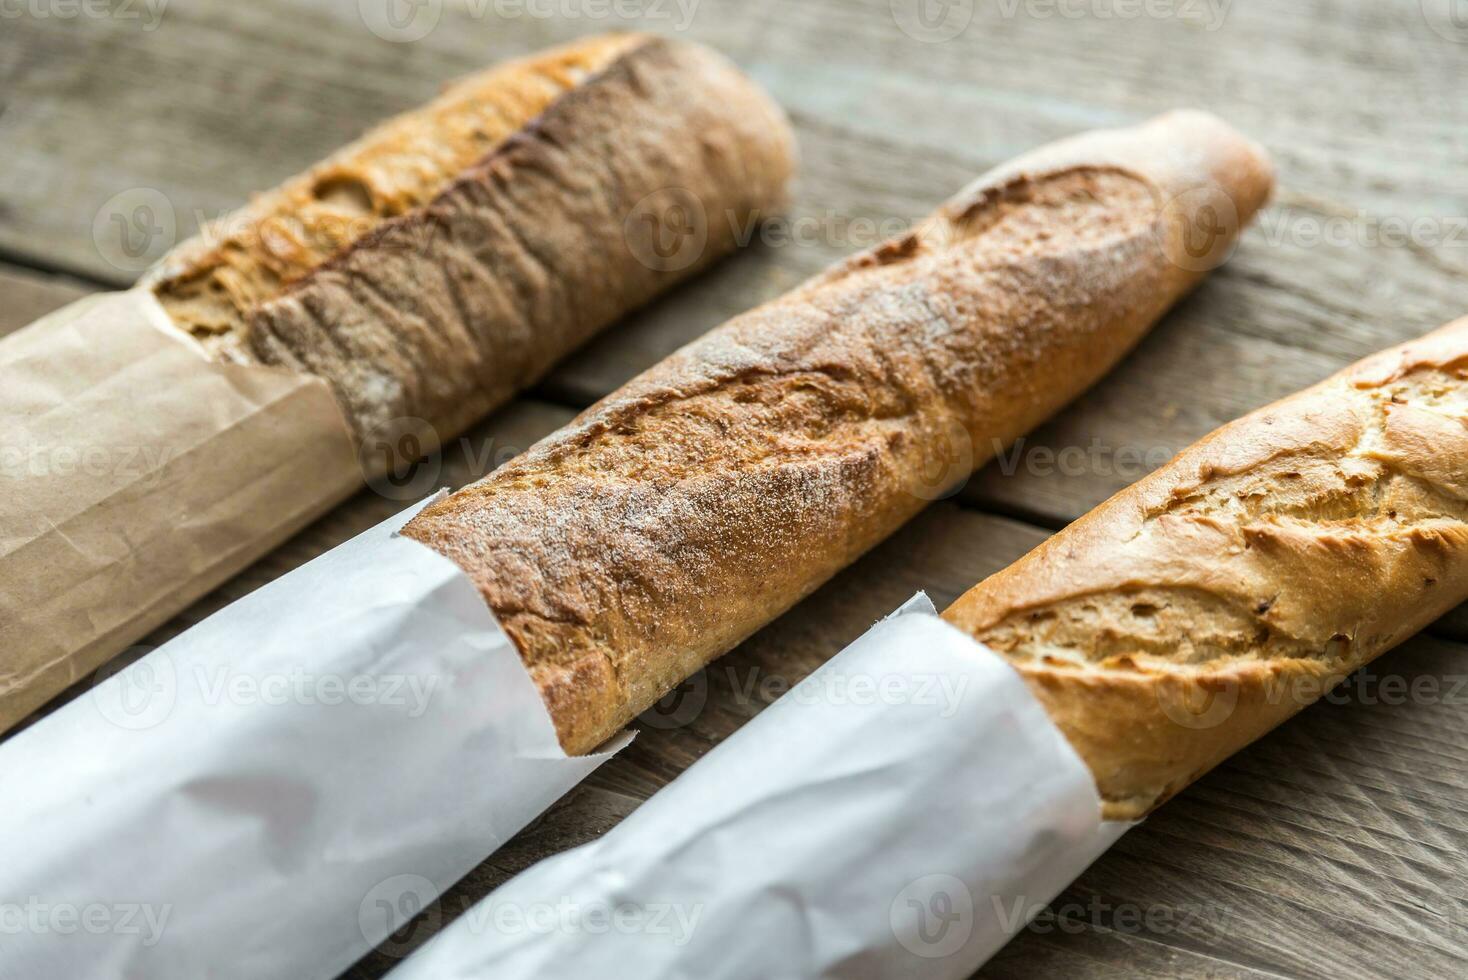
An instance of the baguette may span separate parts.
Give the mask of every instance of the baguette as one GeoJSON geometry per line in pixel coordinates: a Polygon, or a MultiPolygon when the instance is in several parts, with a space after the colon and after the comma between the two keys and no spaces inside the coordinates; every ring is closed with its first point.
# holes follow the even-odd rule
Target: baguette
{"type": "Polygon", "coordinates": [[[589,751],[689,675],[798,601],[988,459],[998,446],[1032,428],[1105,373],[1169,306],[1204,274],[1198,263],[1174,261],[1185,228],[1169,219],[1209,211],[1239,218],[1220,232],[1229,243],[1267,197],[1272,177],[1260,150],[1210,116],[1182,112],[1134,129],[1094,133],[1042,148],[978,179],[910,233],[853,257],[784,296],[731,321],[652,368],[496,473],[423,511],[403,531],[457,562],[474,580],[536,680],[568,752],[589,751]]]}
{"type": "Polygon", "coordinates": [[[1137,819],[1218,763],[1330,690],[1333,685],[1468,597],[1468,318],[1369,358],[1317,385],[1222,427],[965,594],[943,616],[1012,662],[1094,774],[1109,819],[1137,819]]]}
{"type": "MultiPolygon", "coordinates": [[[[640,35],[611,35],[578,42],[462,80],[432,104],[388,122],[165,258],[146,281],[172,319],[218,360],[285,367],[327,379],[358,438],[396,419],[422,419],[442,436],[457,432],[541,376],[553,362],[609,323],[735,247],[734,228],[781,205],[794,162],[793,137],[780,108],[724,58],[701,46],[640,35]],[[644,238],[683,230],[633,222],[639,203],[662,192],[696,195],[711,215],[702,249],[675,267],[649,259],[644,238]]],[[[687,216],[654,207],[652,220],[685,222],[687,216]]]]}

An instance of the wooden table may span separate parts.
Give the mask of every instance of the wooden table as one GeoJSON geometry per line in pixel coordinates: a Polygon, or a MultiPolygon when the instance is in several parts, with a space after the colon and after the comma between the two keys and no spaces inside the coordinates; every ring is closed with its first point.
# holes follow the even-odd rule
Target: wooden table
{"type": "MultiPolygon", "coordinates": [[[[1280,167],[1280,194],[1229,264],[1179,307],[1115,373],[1024,444],[1018,467],[990,466],[871,555],[707,671],[707,705],[685,726],[649,725],[631,747],[348,975],[375,978],[479,896],[530,862],[600,834],[763,707],[761,678],[798,679],[921,586],[942,605],[1217,424],[1305,385],[1371,351],[1427,330],[1468,308],[1468,16],[1451,19],[1459,0],[947,0],[919,19],[912,0],[630,0],[615,8],[599,0],[423,0],[417,16],[438,20],[419,41],[386,41],[363,26],[386,0],[172,0],[111,0],[106,12],[62,0],[37,0],[0,16],[0,328],[9,329],[92,289],[125,285],[172,237],[138,240],[140,255],[118,251],[115,196],[160,191],[181,235],[312,162],[379,118],[427,99],[446,78],[580,33],[640,25],[719,46],[772,89],[794,118],[804,154],[792,240],[758,245],[606,334],[517,403],[471,432],[471,448],[521,449],[677,346],[870,241],[871,222],[916,218],[983,169],[1048,139],[1181,106],[1208,107],[1267,145],[1280,167]],[[1068,449],[1080,465],[1049,465],[1044,452],[1068,449]],[[641,22],[597,12],[643,10],[641,22]]],[[[982,972],[984,976],[1155,977],[1468,975],[1468,619],[1459,611],[1384,659],[1341,698],[1313,707],[1185,792],[1116,846],[982,972]],[[1435,679],[1437,694],[1401,700],[1386,677],[1435,679]]],[[[399,505],[364,492],[152,638],[153,643],[386,516],[399,505]]],[[[458,449],[445,460],[444,482],[463,483],[477,474],[458,449]]]]}

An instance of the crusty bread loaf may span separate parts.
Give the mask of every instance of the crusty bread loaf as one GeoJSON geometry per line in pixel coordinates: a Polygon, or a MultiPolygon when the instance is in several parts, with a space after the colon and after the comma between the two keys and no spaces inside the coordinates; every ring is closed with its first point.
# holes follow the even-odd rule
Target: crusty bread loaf
{"type": "Polygon", "coordinates": [[[735,247],[736,228],[780,206],[794,163],[793,137],[780,109],[723,57],[697,45],[631,34],[589,39],[482,73],[452,86],[436,102],[387,123],[166,257],[148,281],[169,315],[220,359],[284,366],[328,379],[359,436],[395,418],[420,417],[444,436],[454,433],[538,378],[557,359],[611,321],[735,247]],[[685,262],[661,263],[646,247],[651,236],[684,233],[677,197],[661,208],[657,194],[692,194],[706,206],[707,242],[685,262]],[[637,205],[651,195],[655,198],[644,216],[637,205]]]}
{"type": "Polygon", "coordinates": [[[688,675],[794,604],[1013,439],[1052,413],[1107,371],[1173,301],[1202,276],[1199,263],[1175,260],[1185,226],[1167,219],[1197,214],[1251,216],[1270,192],[1271,172],[1257,148],[1209,116],[1172,114],[1135,129],[1094,133],[1050,146],[986,174],[912,232],[850,259],[781,298],[735,319],[657,365],[488,478],[423,511],[404,531],[455,561],[470,574],[522,654],[570,752],[591,749],[688,675]]]}
{"type": "Polygon", "coordinates": [[[962,596],[943,616],[1013,662],[1090,768],[1112,819],[1140,817],[1226,757],[1324,694],[1334,684],[1468,597],[1468,322],[1465,318],[1417,341],[1377,354],[1308,389],[1219,429],[962,596]]]}

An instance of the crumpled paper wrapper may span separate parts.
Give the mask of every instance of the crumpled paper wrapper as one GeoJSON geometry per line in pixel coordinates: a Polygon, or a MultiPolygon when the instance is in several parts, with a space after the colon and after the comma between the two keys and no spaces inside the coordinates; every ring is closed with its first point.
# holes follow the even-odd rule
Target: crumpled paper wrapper
{"type": "Polygon", "coordinates": [[[360,485],[362,476],[348,428],[325,381],[271,368],[212,363],[189,337],[176,329],[149,291],[138,289],[82,299],[0,341],[0,640],[0,733],[14,726],[46,701],[280,543],[360,485]]]}
{"type": "Polygon", "coordinates": [[[333,978],[402,925],[615,752],[625,739],[590,757],[567,758],[538,692],[476,588],[453,563],[397,532],[420,504],[236,602],[0,745],[0,979],[143,980],[333,978]]]}
{"type": "Polygon", "coordinates": [[[390,980],[467,980],[560,977],[636,977],[640,980],[753,980],[766,977],[967,978],[1129,827],[1103,821],[1091,775],[1014,671],[1001,658],[940,619],[921,594],[854,643],[667,786],[602,839],[536,864],[473,907],[394,972],[390,980]]]}

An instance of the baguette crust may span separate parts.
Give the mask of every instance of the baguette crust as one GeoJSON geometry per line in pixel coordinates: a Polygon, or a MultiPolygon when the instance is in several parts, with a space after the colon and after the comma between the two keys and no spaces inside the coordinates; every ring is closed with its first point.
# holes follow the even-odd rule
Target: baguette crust
{"type": "Polygon", "coordinates": [[[856,256],[779,299],[735,319],[657,365],[488,478],[425,510],[403,530],[464,567],[520,650],[570,752],[590,750],[688,675],[785,610],[960,481],[1002,445],[1041,421],[1103,374],[1203,272],[1168,259],[1184,230],[1169,223],[1169,202],[1183,201],[1186,215],[1207,206],[1248,220],[1272,185],[1268,165],[1253,146],[1210,116],[1172,114],[1135,129],[1091,134],[1040,150],[982,177],[909,234],[856,256]]]}
{"type": "Polygon", "coordinates": [[[943,616],[1010,660],[1090,767],[1111,819],[1138,819],[1232,753],[1288,718],[1359,668],[1468,597],[1468,322],[1466,318],[1403,346],[1373,356],[1308,389],[1219,429],[961,597],[943,616]]]}
{"type": "MultiPolygon", "coordinates": [[[[151,286],[169,313],[220,359],[273,365],[315,374],[330,382],[358,437],[406,419],[425,421],[441,437],[457,432],[540,377],[556,360],[612,321],[736,247],[734,228],[781,206],[794,163],[793,137],[780,109],[723,57],[701,46],[640,35],[615,35],[583,41],[461,81],[431,106],[392,121],[252,206],[217,244],[208,238],[183,246],[154,273],[151,286]],[[641,231],[629,224],[641,201],[673,188],[694,195],[723,220],[707,222],[707,242],[694,260],[669,267],[650,261],[636,235],[677,233],[676,227],[641,231]]],[[[682,215],[654,209],[656,222],[680,220],[682,215]]]]}
{"type": "Polygon", "coordinates": [[[636,35],[610,35],[585,40],[485,70],[453,84],[435,101],[385,122],[304,173],[289,180],[203,234],[176,247],[149,276],[155,292],[172,319],[217,355],[227,359],[249,359],[246,331],[251,312],[386,220],[427,204],[463,173],[568,91],[645,39],[636,35]]]}

